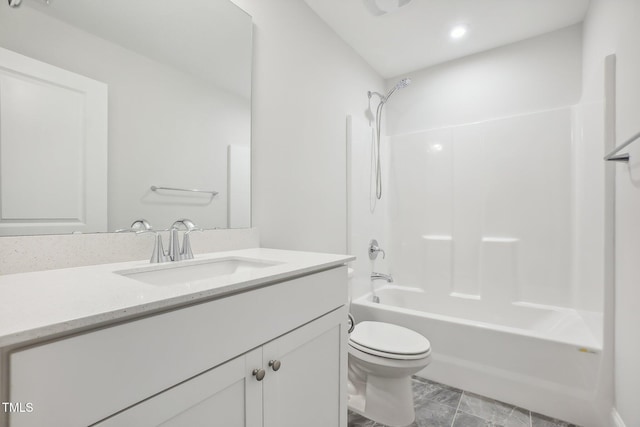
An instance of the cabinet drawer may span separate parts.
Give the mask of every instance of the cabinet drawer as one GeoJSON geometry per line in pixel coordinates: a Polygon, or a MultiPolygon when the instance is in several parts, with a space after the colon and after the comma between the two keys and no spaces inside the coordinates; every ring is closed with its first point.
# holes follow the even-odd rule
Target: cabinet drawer
{"type": "Polygon", "coordinates": [[[9,397],[12,402],[32,402],[34,410],[30,413],[11,413],[10,427],[53,425],[85,426],[93,423],[262,344],[347,303],[346,266],[334,269],[191,306],[14,352],[10,355],[9,364],[10,387],[9,397]]]}

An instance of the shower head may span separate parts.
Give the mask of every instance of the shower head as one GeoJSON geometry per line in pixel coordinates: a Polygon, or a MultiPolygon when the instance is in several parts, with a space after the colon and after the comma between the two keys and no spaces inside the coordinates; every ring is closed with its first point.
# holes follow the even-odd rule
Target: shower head
{"type": "Polygon", "coordinates": [[[378,92],[368,91],[368,96],[370,100],[373,95],[379,96],[380,100],[380,105],[384,105],[392,94],[397,90],[405,88],[411,83],[411,79],[407,78],[403,78],[397,82],[395,86],[384,96],[378,92]]]}
{"type": "Polygon", "coordinates": [[[397,82],[395,86],[388,92],[384,99],[385,103],[393,93],[400,89],[406,88],[411,82],[411,79],[407,78],[402,78],[401,80],[397,82]]]}
{"type": "Polygon", "coordinates": [[[395,85],[396,89],[401,89],[406,87],[411,84],[411,79],[407,78],[403,78],[395,85]]]}

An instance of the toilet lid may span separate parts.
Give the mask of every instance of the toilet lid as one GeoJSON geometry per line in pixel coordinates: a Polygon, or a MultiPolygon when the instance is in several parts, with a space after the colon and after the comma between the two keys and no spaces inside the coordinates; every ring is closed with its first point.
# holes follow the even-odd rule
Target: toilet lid
{"type": "Polygon", "coordinates": [[[405,355],[412,356],[424,354],[430,352],[430,342],[422,335],[412,330],[396,325],[382,322],[364,321],[356,325],[350,336],[350,343],[359,350],[367,352],[368,349],[378,352],[399,355],[405,355]]]}

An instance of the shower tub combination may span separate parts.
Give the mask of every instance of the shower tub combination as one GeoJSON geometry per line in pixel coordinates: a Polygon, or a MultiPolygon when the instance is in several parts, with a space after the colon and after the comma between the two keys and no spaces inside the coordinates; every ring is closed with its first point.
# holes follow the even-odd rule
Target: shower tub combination
{"type": "Polygon", "coordinates": [[[373,320],[397,324],[419,332],[430,340],[432,348],[432,364],[416,375],[579,424],[585,427],[603,425],[595,403],[602,367],[602,318],[600,314],[556,307],[516,302],[492,307],[475,300],[451,296],[444,298],[429,294],[422,289],[389,284],[379,288],[374,294],[379,297],[379,303],[373,303],[371,293],[352,302],[351,311],[357,321],[373,320]]]}
{"type": "Polygon", "coordinates": [[[446,117],[452,125],[433,128],[420,121],[418,113],[405,114],[415,101],[421,113],[432,107],[416,95],[389,117],[396,131],[380,144],[380,125],[383,108],[391,95],[411,82],[405,78],[394,85],[386,96],[372,92],[379,97],[373,141],[369,142],[370,128],[348,128],[350,196],[349,246],[359,258],[353,266],[351,311],[357,322],[371,320],[397,324],[421,333],[431,341],[432,363],[417,375],[587,427],[607,426],[606,402],[611,394],[610,381],[606,376],[611,365],[609,348],[603,353],[603,318],[601,305],[605,287],[596,278],[603,277],[601,221],[598,213],[605,200],[581,180],[576,180],[578,170],[591,170],[591,163],[583,165],[585,145],[593,144],[594,153],[602,150],[585,135],[599,135],[603,129],[595,128],[599,112],[592,113],[573,105],[459,124],[460,117],[446,117]],[[367,239],[382,234],[390,257],[377,263],[364,252],[367,239]],[[390,273],[398,280],[362,297],[373,271],[390,273]],[[381,162],[388,172],[383,211],[374,217],[376,202],[382,196],[381,162]],[[563,307],[575,303],[574,307],[599,310],[592,312],[563,307]]]}

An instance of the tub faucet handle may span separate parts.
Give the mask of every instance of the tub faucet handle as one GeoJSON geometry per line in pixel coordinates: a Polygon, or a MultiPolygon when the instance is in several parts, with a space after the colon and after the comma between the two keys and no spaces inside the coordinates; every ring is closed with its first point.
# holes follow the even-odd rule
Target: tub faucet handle
{"type": "Polygon", "coordinates": [[[370,260],[374,260],[378,257],[378,253],[382,253],[382,255],[383,259],[384,259],[386,255],[384,250],[379,247],[376,239],[372,239],[370,242],[368,251],[370,260]]]}

